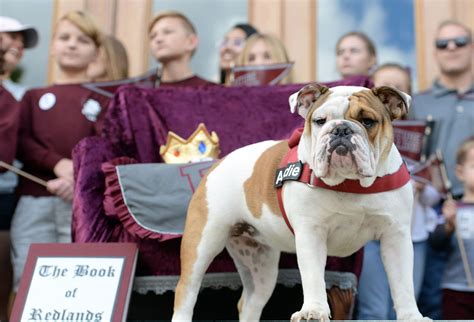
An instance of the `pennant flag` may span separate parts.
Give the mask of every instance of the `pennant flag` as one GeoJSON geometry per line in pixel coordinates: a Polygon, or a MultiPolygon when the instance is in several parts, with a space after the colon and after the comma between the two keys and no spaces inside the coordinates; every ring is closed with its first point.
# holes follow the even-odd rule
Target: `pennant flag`
{"type": "Polygon", "coordinates": [[[437,150],[436,154],[431,155],[426,162],[420,163],[415,163],[411,166],[409,166],[409,170],[411,167],[411,175],[414,180],[418,181],[432,184],[438,191],[444,195],[449,195],[451,192],[451,183],[448,178],[447,172],[441,151],[437,150]]]}
{"type": "Polygon", "coordinates": [[[233,79],[231,83],[233,87],[234,86],[249,86],[270,85],[274,85],[278,84],[281,80],[289,74],[293,66],[293,62],[289,63],[284,63],[267,65],[249,66],[239,66],[232,68],[232,74],[233,79]]]}
{"type": "Polygon", "coordinates": [[[394,130],[394,142],[404,159],[409,159],[422,162],[426,160],[428,151],[427,150],[434,122],[429,120],[425,121],[403,120],[397,120],[392,122],[394,130]]]}
{"type": "Polygon", "coordinates": [[[158,69],[152,69],[152,70],[143,75],[137,76],[137,77],[120,80],[105,82],[96,82],[86,83],[82,85],[84,87],[107,97],[112,98],[115,92],[120,86],[125,85],[132,84],[138,86],[150,88],[153,87],[158,87],[160,79],[158,69]]]}

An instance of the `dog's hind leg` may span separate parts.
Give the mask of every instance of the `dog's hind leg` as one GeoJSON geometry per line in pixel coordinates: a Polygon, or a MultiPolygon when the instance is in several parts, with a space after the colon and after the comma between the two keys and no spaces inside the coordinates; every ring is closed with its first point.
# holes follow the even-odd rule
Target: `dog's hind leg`
{"type": "Polygon", "coordinates": [[[258,321],[265,305],[272,294],[275,287],[278,274],[278,264],[280,255],[279,251],[257,242],[249,237],[242,236],[230,238],[227,248],[235,263],[242,281],[243,287],[243,292],[238,304],[239,314],[240,321],[258,321]]]}
{"type": "Polygon", "coordinates": [[[189,206],[188,211],[185,228],[181,245],[181,273],[175,294],[173,321],[191,321],[194,307],[204,274],[215,256],[223,250],[230,236],[231,225],[218,219],[226,216],[216,216],[209,212],[207,199],[205,185],[201,184],[197,190],[189,206]]]}

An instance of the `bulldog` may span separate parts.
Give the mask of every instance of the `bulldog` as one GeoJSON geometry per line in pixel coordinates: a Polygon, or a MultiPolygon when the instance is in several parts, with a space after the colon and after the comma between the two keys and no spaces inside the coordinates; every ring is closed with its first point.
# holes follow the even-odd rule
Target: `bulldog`
{"type": "Polygon", "coordinates": [[[202,180],[189,205],[181,249],[181,275],[176,289],[173,321],[191,321],[202,278],[214,257],[226,247],[233,259],[242,280],[243,292],[238,303],[239,317],[242,321],[259,320],[263,308],[273,292],[277,278],[280,252],[296,252],[303,287],[304,301],[301,310],[292,315],[291,321],[315,319],[328,320],[331,316],[326,294],[324,273],[327,256],[349,256],[362,247],[368,240],[380,240],[382,257],[387,274],[398,319],[411,320],[423,319],[416,305],[413,283],[413,251],[410,232],[413,194],[408,172],[394,143],[391,121],[407,114],[411,97],[390,87],[367,88],[347,86],[330,88],[312,83],[289,97],[290,109],[306,120],[300,139],[290,139],[291,148],[287,141],[267,141],[247,146],[234,151],[216,164],[202,180]],[[291,162],[285,165],[284,159],[291,162]]]}

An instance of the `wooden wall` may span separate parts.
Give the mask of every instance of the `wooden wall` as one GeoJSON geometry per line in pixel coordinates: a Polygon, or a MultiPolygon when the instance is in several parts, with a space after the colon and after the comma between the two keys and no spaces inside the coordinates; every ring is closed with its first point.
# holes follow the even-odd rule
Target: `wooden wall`
{"type": "Polygon", "coordinates": [[[316,48],[317,41],[316,24],[316,0],[248,0],[248,14],[249,22],[257,28],[260,32],[273,34],[281,39],[287,48],[290,59],[295,62],[293,72],[294,82],[308,82],[316,80],[317,55],[316,48]]]}
{"type": "Polygon", "coordinates": [[[437,27],[443,20],[453,19],[461,22],[474,30],[474,1],[470,0],[413,0],[415,8],[415,24],[416,40],[417,58],[418,80],[418,89],[422,90],[430,87],[438,72],[437,65],[434,58],[434,41],[437,27]]]}

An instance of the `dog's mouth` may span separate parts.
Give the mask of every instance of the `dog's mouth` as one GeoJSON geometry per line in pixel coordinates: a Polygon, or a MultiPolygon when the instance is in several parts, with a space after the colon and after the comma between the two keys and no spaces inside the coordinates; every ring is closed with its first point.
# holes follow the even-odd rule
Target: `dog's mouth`
{"type": "Polygon", "coordinates": [[[344,173],[345,176],[349,175],[354,172],[357,167],[357,161],[354,154],[356,147],[348,138],[334,138],[328,143],[327,150],[327,162],[330,168],[336,171],[344,173]]]}
{"type": "Polygon", "coordinates": [[[363,177],[371,176],[373,171],[373,158],[369,147],[361,136],[357,135],[352,135],[340,137],[328,135],[324,135],[321,139],[316,150],[314,155],[315,165],[314,169],[316,176],[323,178],[327,177],[340,176],[349,179],[357,179],[363,177]]]}
{"type": "Polygon", "coordinates": [[[356,147],[350,140],[350,138],[333,138],[329,143],[329,147],[328,151],[329,155],[332,155],[334,151],[336,154],[341,156],[345,156],[356,149],[356,147]]]}

